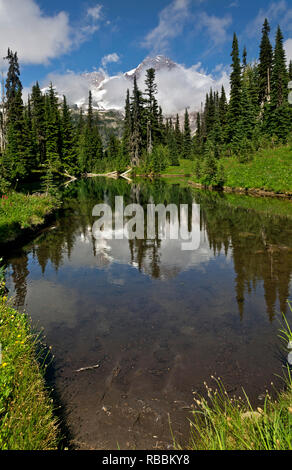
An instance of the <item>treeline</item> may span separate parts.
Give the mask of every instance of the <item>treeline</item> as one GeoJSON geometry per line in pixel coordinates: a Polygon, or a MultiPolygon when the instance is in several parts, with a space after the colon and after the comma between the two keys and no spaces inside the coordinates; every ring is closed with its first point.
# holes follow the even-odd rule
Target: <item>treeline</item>
{"type": "Polygon", "coordinates": [[[32,178],[43,178],[45,188],[49,186],[56,176],[76,176],[86,173],[100,173],[110,170],[124,171],[129,165],[139,167],[141,172],[158,174],[169,165],[179,165],[182,158],[193,160],[197,180],[205,184],[224,185],[224,167],[221,157],[236,157],[242,162],[247,161],[258,149],[287,142],[292,131],[292,108],[288,102],[288,83],[292,78],[292,62],[287,66],[281,29],[278,27],[274,49],[270,41],[270,26],[266,19],[262,31],[259,60],[255,63],[248,63],[246,47],[240,59],[238,39],[234,33],[232,49],[232,70],[230,78],[230,96],[229,103],[223,86],[220,92],[210,90],[201,111],[197,115],[197,130],[192,138],[188,109],[185,113],[184,120],[181,126],[179,115],[172,118],[165,118],[157,100],[157,87],[154,68],[147,70],[144,93],[140,90],[135,76],[132,93],[127,90],[123,134],[120,139],[111,133],[106,141],[102,141],[99,129],[99,115],[94,109],[91,91],[89,92],[88,109],[85,114],[81,109],[77,120],[64,97],[60,100],[52,84],[46,92],[42,92],[38,83],[33,86],[26,105],[23,101],[19,66],[17,54],[9,50],[6,59],[9,65],[2,101],[0,119],[0,153],[1,163],[0,184],[32,178]]]}
{"type": "Polygon", "coordinates": [[[223,167],[220,161],[221,157],[236,156],[240,162],[247,162],[254,152],[262,148],[279,144],[285,144],[291,136],[292,126],[292,109],[288,101],[288,83],[292,78],[292,62],[287,65],[281,30],[278,26],[274,50],[270,41],[270,28],[267,18],[263,25],[259,59],[257,63],[247,63],[247,52],[244,46],[242,61],[240,57],[239,46],[236,34],[234,34],[232,49],[232,72],[230,78],[231,91],[228,104],[223,86],[220,94],[212,90],[207,94],[203,112],[197,113],[197,131],[194,140],[194,152],[196,177],[203,182],[221,185],[224,181],[224,174],[223,167]]]}
{"type": "Polygon", "coordinates": [[[115,154],[115,139],[111,137],[107,149],[105,149],[98,129],[98,114],[94,112],[91,92],[89,92],[88,111],[84,116],[82,109],[77,120],[73,116],[65,96],[60,100],[52,84],[46,92],[42,92],[38,83],[33,86],[26,105],[23,101],[23,89],[20,77],[20,70],[17,54],[9,50],[6,59],[9,65],[5,87],[5,93],[2,89],[2,101],[0,119],[1,189],[12,182],[30,179],[43,179],[45,186],[49,186],[56,176],[78,175],[87,172],[94,172],[108,156],[115,154]]]}
{"type": "Polygon", "coordinates": [[[142,170],[148,173],[158,173],[163,170],[168,165],[179,165],[180,158],[193,158],[191,130],[188,111],[186,109],[184,120],[184,130],[181,129],[179,115],[176,116],[175,122],[170,118],[165,118],[156,98],[157,92],[157,85],[155,82],[155,70],[152,68],[146,71],[145,90],[143,94],[138,87],[136,77],[134,77],[134,83],[133,92],[131,98],[128,90],[126,99],[124,133],[122,140],[122,144],[125,155],[129,156],[132,166],[142,167],[142,170]]]}

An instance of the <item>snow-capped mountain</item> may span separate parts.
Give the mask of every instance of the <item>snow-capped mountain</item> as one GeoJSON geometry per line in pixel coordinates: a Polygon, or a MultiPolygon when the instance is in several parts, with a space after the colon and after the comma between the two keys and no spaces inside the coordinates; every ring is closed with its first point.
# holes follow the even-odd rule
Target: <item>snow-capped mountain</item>
{"type": "MultiPolygon", "coordinates": [[[[160,71],[170,71],[180,67],[169,58],[162,55],[158,55],[155,57],[147,57],[135,68],[125,73],[110,77],[106,75],[104,71],[95,72],[83,74],[83,77],[87,80],[93,95],[94,107],[100,111],[104,110],[115,109],[122,110],[124,106],[125,95],[128,88],[132,90],[134,77],[138,80],[139,85],[143,88],[145,79],[146,71],[151,68],[155,68],[156,74],[160,71]],[[121,91],[122,95],[117,96],[115,95],[121,91]],[[114,105],[112,100],[116,100],[114,105]]],[[[86,98],[84,101],[84,105],[86,105],[86,98]]]]}
{"type": "Polygon", "coordinates": [[[191,120],[195,116],[211,87],[215,90],[219,90],[223,84],[228,95],[228,86],[229,78],[227,72],[222,68],[220,78],[205,73],[200,70],[200,64],[189,67],[176,63],[166,56],[158,55],[154,57],[146,57],[136,68],[114,76],[109,76],[105,70],[100,69],[90,73],[76,74],[70,71],[65,75],[59,75],[51,77],[59,96],[66,95],[70,103],[79,107],[87,108],[89,90],[92,91],[94,108],[100,112],[105,112],[112,110],[123,112],[125,104],[127,89],[132,90],[134,77],[136,77],[138,85],[141,90],[145,90],[145,77],[147,69],[154,68],[156,72],[156,80],[158,87],[157,99],[163,110],[165,116],[182,115],[187,107],[191,114],[191,120]]]}
{"type": "Polygon", "coordinates": [[[162,55],[158,55],[155,57],[146,57],[140,65],[136,68],[129,71],[124,74],[132,80],[134,76],[138,79],[145,74],[146,70],[153,68],[156,72],[162,69],[171,70],[179,66],[169,58],[162,55]]]}

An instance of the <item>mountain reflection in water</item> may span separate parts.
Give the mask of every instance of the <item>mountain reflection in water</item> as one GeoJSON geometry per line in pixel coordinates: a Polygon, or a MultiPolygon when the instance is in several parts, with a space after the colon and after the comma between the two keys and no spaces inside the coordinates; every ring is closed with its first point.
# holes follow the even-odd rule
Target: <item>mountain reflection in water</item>
{"type": "Polygon", "coordinates": [[[108,181],[97,179],[71,183],[64,191],[64,209],[52,227],[26,246],[17,248],[8,257],[8,287],[17,307],[28,312],[37,328],[43,327],[47,343],[52,346],[55,355],[53,384],[59,395],[76,448],[114,449],[119,442],[120,449],[135,448],[139,449],[168,448],[172,442],[168,417],[170,413],[173,433],[180,442],[187,441],[189,434],[189,420],[194,390],[204,394],[203,382],[210,381],[210,375],[219,375],[231,393],[242,394],[243,386],[253,402],[262,405],[259,397],[281,371],[277,334],[279,313],[287,310],[287,300],[291,292],[292,254],[292,218],[291,201],[280,201],[214,193],[194,190],[187,185],[171,184],[160,179],[151,183],[143,181],[130,185],[123,181],[108,181]],[[188,204],[196,203],[201,205],[201,245],[197,251],[181,251],[181,240],[97,240],[93,237],[92,228],[96,218],[92,217],[93,206],[104,201],[114,207],[115,195],[123,195],[125,203],[188,204]],[[100,368],[76,374],[79,369],[98,364],[100,368]]]}

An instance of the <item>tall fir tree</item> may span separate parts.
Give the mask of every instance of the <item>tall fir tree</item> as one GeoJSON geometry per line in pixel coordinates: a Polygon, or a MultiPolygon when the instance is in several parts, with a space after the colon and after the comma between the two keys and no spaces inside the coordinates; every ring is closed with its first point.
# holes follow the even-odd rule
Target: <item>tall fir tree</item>
{"type": "Polygon", "coordinates": [[[63,100],[61,120],[62,144],[62,165],[65,171],[74,174],[77,170],[77,160],[75,151],[76,149],[74,145],[74,133],[72,121],[69,107],[67,103],[66,97],[64,95],[63,100]]]}
{"type": "Polygon", "coordinates": [[[270,31],[270,27],[269,23],[267,19],[265,19],[262,30],[262,37],[260,46],[259,67],[258,65],[259,73],[259,103],[262,104],[270,100],[271,84],[272,65],[273,57],[273,49],[269,37],[270,31]]]}
{"type": "Polygon", "coordinates": [[[103,156],[103,147],[96,120],[94,117],[92,92],[89,90],[88,109],[86,123],[84,127],[81,141],[81,145],[82,151],[80,156],[80,160],[81,168],[83,172],[94,172],[103,156]]]}
{"type": "Polygon", "coordinates": [[[242,136],[242,131],[240,125],[241,121],[242,109],[242,87],[241,66],[240,62],[238,40],[236,34],[234,33],[231,56],[232,58],[232,71],[230,77],[230,100],[228,108],[227,121],[228,122],[227,137],[228,142],[231,143],[232,150],[237,153],[240,140],[242,136]]]}
{"type": "Polygon", "coordinates": [[[132,125],[131,142],[131,163],[135,166],[139,166],[140,161],[142,153],[143,137],[142,130],[143,132],[143,107],[142,94],[138,87],[137,82],[136,75],[134,78],[134,84],[132,100],[131,107],[132,125]]]}
{"type": "Polygon", "coordinates": [[[50,171],[54,171],[58,172],[61,167],[61,161],[62,157],[61,153],[62,149],[61,136],[61,130],[59,109],[58,98],[55,90],[52,83],[51,83],[47,94],[45,98],[46,124],[46,160],[44,164],[45,170],[50,169],[50,171]]]}
{"type": "Polygon", "coordinates": [[[158,143],[159,135],[159,110],[158,103],[156,99],[157,89],[157,85],[155,82],[155,68],[151,68],[146,71],[146,78],[145,83],[146,87],[145,92],[146,98],[147,122],[147,152],[151,155],[154,145],[158,143]]]}
{"type": "Polygon", "coordinates": [[[176,145],[178,156],[178,158],[182,157],[183,151],[183,134],[181,130],[180,123],[180,119],[178,114],[176,115],[175,130],[175,137],[176,145]]]}
{"type": "Polygon", "coordinates": [[[288,74],[289,72],[289,80],[292,81],[292,60],[290,60],[289,65],[288,74]]]}
{"type": "Polygon", "coordinates": [[[280,27],[277,28],[276,39],[273,57],[273,63],[271,79],[271,99],[265,110],[264,122],[266,131],[272,136],[276,136],[279,140],[284,142],[287,140],[288,134],[291,130],[291,109],[288,102],[288,86],[289,78],[286,63],[286,56],[283,44],[283,36],[280,27]]]}
{"type": "Polygon", "coordinates": [[[46,160],[46,124],[45,101],[45,97],[42,93],[38,81],[32,88],[31,98],[32,122],[33,130],[36,142],[36,146],[38,165],[42,165],[46,160]]]}
{"type": "Polygon", "coordinates": [[[6,83],[6,99],[5,103],[6,111],[6,121],[5,125],[6,129],[6,147],[4,153],[2,166],[4,170],[4,176],[9,179],[24,178],[27,174],[27,154],[26,143],[24,138],[25,130],[24,107],[22,97],[22,84],[20,78],[20,71],[17,54],[8,49],[7,57],[5,58],[9,64],[6,83]]]}
{"type": "Polygon", "coordinates": [[[192,151],[192,145],[191,132],[189,116],[188,110],[186,108],[185,112],[184,125],[183,145],[183,158],[187,159],[191,159],[193,158],[192,151]]]}
{"type": "Polygon", "coordinates": [[[131,145],[132,123],[131,114],[130,99],[130,95],[129,88],[127,91],[125,107],[125,111],[124,126],[122,140],[122,149],[125,159],[129,160],[131,151],[131,145]]]}

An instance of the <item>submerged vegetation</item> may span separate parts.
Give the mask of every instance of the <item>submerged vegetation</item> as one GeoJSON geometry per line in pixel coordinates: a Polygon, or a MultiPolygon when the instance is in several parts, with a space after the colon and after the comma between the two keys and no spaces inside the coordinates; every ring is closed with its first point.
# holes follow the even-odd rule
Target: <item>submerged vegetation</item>
{"type": "Polygon", "coordinates": [[[58,444],[58,426],[54,415],[52,402],[46,389],[43,373],[37,360],[38,356],[37,349],[39,341],[36,336],[32,333],[27,316],[19,313],[12,308],[7,299],[3,271],[2,267],[1,272],[0,317],[1,358],[0,365],[0,450],[43,450],[56,449],[58,444]]]}
{"type": "MultiPolygon", "coordinates": [[[[213,378],[215,382],[215,390],[205,383],[207,397],[195,396],[195,409],[190,423],[191,429],[191,439],[189,447],[192,450],[292,450],[292,379],[290,367],[288,364],[284,380],[284,390],[276,393],[276,399],[272,398],[267,390],[263,406],[254,410],[247,395],[243,390],[243,398],[230,398],[221,380],[213,378]]],[[[284,316],[283,326],[280,331],[281,338],[285,343],[285,350],[287,355],[287,346],[292,340],[292,332],[284,316]]]]}

